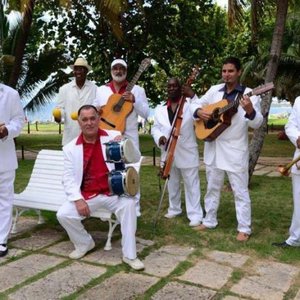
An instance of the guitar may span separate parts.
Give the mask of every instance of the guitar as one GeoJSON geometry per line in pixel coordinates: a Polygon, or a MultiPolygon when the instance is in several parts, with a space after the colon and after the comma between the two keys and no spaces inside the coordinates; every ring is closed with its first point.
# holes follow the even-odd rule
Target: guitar
{"type": "MultiPolygon", "coordinates": [[[[126,123],[126,119],[133,109],[133,103],[125,100],[123,96],[119,94],[112,94],[109,98],[106,105],[102,106],[101,111],[99,127],[102,129],[113,130],[117,130],[123,133],[125,131],[126,123]]],[[[141,75],[148,67],[151,63],[151,59],[146,57],[141,63],[137,72],[134,76],[130,83],[126,86],[126,91],[131,91],[141,75]]]]}
{"type": "MultiPolygon", "coordinates": [[[[239,95],[235,100],[230,102],[226,99],[222,99],[222,100],[212,104],[203,107],[204,110],[212,113],[211,119],[206,121],[199,119],[194,122],[196,135],[200,140],[211,141],[215,139],[227,128],[231,125],[231,119],[233,115],[237,112],[238,105],[240,100],[243,95],[239,95]]],[[[259,95],[268,92],[274,88],[274,84],[271,82],[264,85],[258,87],[254,89],[245,95],[250,97],[254,95],[259,95]]]]}

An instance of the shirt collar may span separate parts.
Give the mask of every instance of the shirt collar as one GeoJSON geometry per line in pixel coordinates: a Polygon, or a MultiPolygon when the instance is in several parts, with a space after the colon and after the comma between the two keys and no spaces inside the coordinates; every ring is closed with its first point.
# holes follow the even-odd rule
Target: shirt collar
{"type": "Polygon", "coordinates": [[[167,108],[171,107],[171,104],[174,103],[178,104],[181,98],[178,98],[175,102],[170,99],[168,99],[166,103],[167,107],[167,108]]]}
{"type": "MultiPolygon", "coordinates": [[[[243,90],[243,86],[238,83],[235,88],[231,93],[234,91],[236,91],[242,93],[243,93],[244,89],[243,90]]],[[[224,92],[226,92],[227,94],[226,88],[226,84],[223,84],[225,85],[218,90],[224,92]]]]}
{"type": "Polygon", "coordinates": [[[113,92],[113,93],[117,93],[121,94],[125,92],[128,84],[128,82],[129,81],[125,80],[119,90],[120,91],[116,91],[115,87],[112,80],[111,82],[110,80],[110,82],[106,84],[113,92]]]}
{"type": "MultiPolygon", "coordinates": [[[[76,145],[80,145],[85,143],[83,136],[83,133],[81,133],[78,138],[76,142],[76,145]]],[[[98,129],[98,138],[100,138],[102,136],[108,136],[107,132],[101,129],[98,129]]]]}

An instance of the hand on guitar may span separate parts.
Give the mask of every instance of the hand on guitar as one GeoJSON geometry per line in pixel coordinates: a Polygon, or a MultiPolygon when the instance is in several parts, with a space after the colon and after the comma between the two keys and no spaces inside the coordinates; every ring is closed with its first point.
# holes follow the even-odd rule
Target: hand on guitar
{"type": "Polygon", "coordinates": [[[247,114],[247,115],[251,115],[253,112],[254,111],[252,103],[250,100],[250,97],[246,95],[245,95],[241,98],[240,103],[241,107],[244,109],[247,114]]]}
{"type": "Polygon", "coordinates": [[[198,108],[200,109],[197,109],[197,115],[201,120],[206,121],[210,120],[212,117],[212,112],[206,111],[206,110],[202,108],[198,108]]]}
{"type": "Polygon", "coordinates": [[[159,146],[164,146],[167,142],[167,138],[165,136],[161,136],[159,139],[159,146]]]}
{"type": "Polygon", "coordinates": [[[123,96],[124,100],[130,102],[135,103],[135,96],[129,91],[125,91],[127,92],[124,92],[123,96]]]}

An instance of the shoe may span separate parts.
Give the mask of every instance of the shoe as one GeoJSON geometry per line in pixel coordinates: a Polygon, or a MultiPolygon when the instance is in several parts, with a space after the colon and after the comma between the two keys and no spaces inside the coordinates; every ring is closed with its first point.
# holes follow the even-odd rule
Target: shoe
{"type": "Polygon", "coordinates": [[[191,227],[195,227],[200,225],[202,223],[199,221],[190,221],[189,226],[191,227]]]}
{"type": "Polygon", "coordinates": [[[286,248],[293,247],[287,243],[285,241],[283,242],[276,242],[272,243],[272,246],[281,247],[282,248],[286,248]]]}
{"type": "Polygon", "coordinates": [[[163,216],[166,218],[171,219],[176,217],[180,215],[180,214],[175,215],[177,214],[173,215],[172,215],[168,213],[163,216]]]}
{"type": "Polygon", "coordinates": [[[198,226],[193,227],[194,230],[199,231],[204,231],[209,227],[207,227],[203,224],[201,224],[198,226]]]}
{"type": "Polygon", "coordinates": [[[0,244],[0,257],[3,257],[7,255],[8,251],[8,249],[7,244],[0,244]]]}
{"type": "Polygon", "coordinates": [[[129,265],[132,269],[137,270],[137,271],[142,270],[144,269],[144,265],[143,262],[142,262],[137,258],[133,259],[129,259],[125,257],[123,257],[123,262],[129,265]]]}
{"type": "Polygon", "coordinates": [[[139,217],[141,216],[141,212],[140,211],[136,211],[136,216],[139,217]]]}
{"type": "Polygon", "coordinates": [[[243,232],[238,232],[236,239],[238,241],[243,242],[248,241],[248,240],[250,236],[250,235],[243,232]]]}
{"type": "Polygon", "coordinates": [[[79,259],[86,255],[86,253],[93,249],[95,246],[95,244],[93,240],[92,240],[88,247],[84,250],[79,249],[75,249],[74,251],[69,254],[69,258],[72,259],[79,259]]]}

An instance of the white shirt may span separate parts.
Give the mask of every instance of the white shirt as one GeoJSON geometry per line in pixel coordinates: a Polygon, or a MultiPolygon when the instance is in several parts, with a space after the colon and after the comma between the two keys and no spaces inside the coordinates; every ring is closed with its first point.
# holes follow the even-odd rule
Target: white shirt
{"type": "Polygon", "coordinates": [[[80,128],[77,121],[71,119],[71,115],[73,112],[77,112],[80,107],[87,104],[92,104],[94,99],[97,97],[97,87],[92,81],[86,80],[82,88],[79,88],[74,80],[62,86],[59,90],[57,106],[59,108],[62,110],[62,116],[64,120],[64,131],[63,136],[62,145],[65,145],[78,136],[80,132],[80,128]]]}
{"type": "Polygon", "coordinates": [[[18,167],[16,154],[15,149],[15,144],[13,139],[19,135],[24,125],[25,118],[19,95],[17,91],[5,85],[0,84],[0,123],[4,123],[8,131],[8,135],[0,140],[0,173],[8,171],[14,170],[18,167]]]}

